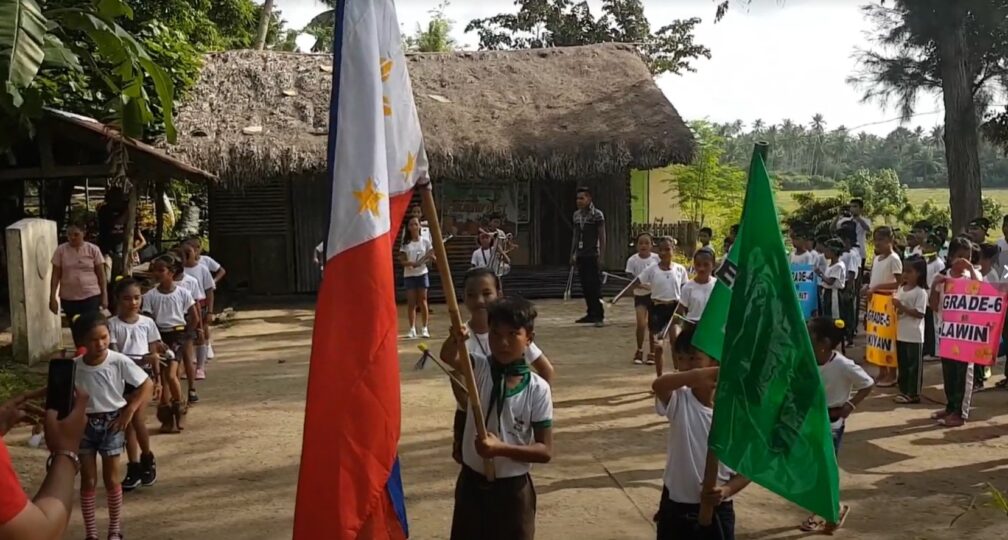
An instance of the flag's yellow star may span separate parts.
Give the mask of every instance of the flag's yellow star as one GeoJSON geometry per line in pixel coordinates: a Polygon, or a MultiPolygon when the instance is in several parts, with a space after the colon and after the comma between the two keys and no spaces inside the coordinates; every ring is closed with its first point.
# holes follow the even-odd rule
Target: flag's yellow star
{"type": "Polygon", "coordinates": [[[359,191],[354,191],[353,193],[359,204],[359,213],[363,213],[368,210],[375,218],[379,215],[379,203],[385,195],[376,189],[373,179],[369,177],[363,189],[359,191]]]}
{"type": "Polygon", "coordinates": [[[400,171],[404,174],[407,180],[411,177],[412,174],[415,169],[416,160],[414,154],[408,152],[406,164],[404,166],[400,171]]]}
{"type": "Polygon", "coordinates": [[[382,58],[380,61],[380,66],[381,78],[382,82],[386,82],[390,75],[393,65],[392,60],[387,58],[382,58]]]}
{"type": "Polygon", "coordinates": [[[390,100],[388,96],[383,96],[383,110],[384,116],[388,117],[392,115],[392,108],[390,100]]]}

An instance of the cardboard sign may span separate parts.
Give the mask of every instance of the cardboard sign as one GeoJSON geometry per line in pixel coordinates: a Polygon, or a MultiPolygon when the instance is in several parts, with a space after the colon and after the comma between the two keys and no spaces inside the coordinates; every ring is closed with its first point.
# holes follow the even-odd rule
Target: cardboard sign
{"type": "Polygon", "coordinates": [[[808,264],[791,264],[790,268],[798,296],[800,306],[804,315],[805,319],[811,318],[818,309],[818,277],[815,273],[815,266],[808,264]]]}
{"type": "Polygon", "coordinates": [[[897,316],[890,295],[874,294],[869,301],[866,314],[866,360],[871,363],[883,367],[896,367],[897,316]]]}
{"type": "Polygon", "coordinates": [[[940,357],[948,359],[988,366],[994,363],[1000,342],[1007,295],[991,284],[967,279],[954,279],[944,282],[944,294],[942,300],[941,323],[937,329],[940,357]]]}

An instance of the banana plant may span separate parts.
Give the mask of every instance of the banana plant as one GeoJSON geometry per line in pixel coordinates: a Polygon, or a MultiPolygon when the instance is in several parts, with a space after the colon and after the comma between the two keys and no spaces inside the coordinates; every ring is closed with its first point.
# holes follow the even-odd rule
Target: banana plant
{"type": "MultiPolygon", "coordinates": [[[[172,80],[162,68],[155,63],[140,42],[116,22],[123,18],[132,19],[132,9],[122,0],[0,0],[0,81],[4,82],[0,94],[0,112],[18,126],[30,128],[32,120],[38,117],[46,104],[44,93],[40,91],[37,78],[48,70],[68,70],[84,73],[104,86],[105,94],[111,97],[106,104],[110,122],[120,128],[125,135],[137,138],[143,137],[145,128],[158,119],[163,123],[166,137],[172,143],[175,138],[175,129],[172,121],[174,89],[172,80]],[[160,108],[160,117],[156,119],[145,81],[151,82],[160,108]]],[[[0,150],[6,145],[0,140],[0,150]]]]}

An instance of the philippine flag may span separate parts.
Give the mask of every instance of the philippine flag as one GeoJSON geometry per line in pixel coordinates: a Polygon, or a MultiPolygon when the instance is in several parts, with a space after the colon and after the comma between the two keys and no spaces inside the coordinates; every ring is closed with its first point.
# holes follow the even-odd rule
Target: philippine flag
{"type": "Polygon", "coordinates": [[[398,231],[417,179],[427,179],[427,160],[402,45],[400,28],[392,0],[340,0],[336,8],[333,75],[329,130],[330,223],[326,245],[326,263],[316,311],[308,385],[303,443],[294,524],[295,540],[407,538],[408,534],[397,453],[400,430],[400,400],[396,312],[392,258],[393,235],[398,231]]]}

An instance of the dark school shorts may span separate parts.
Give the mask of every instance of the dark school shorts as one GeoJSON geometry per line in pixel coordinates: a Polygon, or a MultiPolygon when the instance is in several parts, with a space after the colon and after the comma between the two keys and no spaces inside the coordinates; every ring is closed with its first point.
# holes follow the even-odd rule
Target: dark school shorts
{"type": "Polygon", "coordinates": [[[646,295],[634,296],[634,307],[644,307],[650,309],[653,303],[650,294],[646,295]]]}
{"type": "Polygon", "coordinates": [[[191,342],[195,340],[195,331],[168,329],[161,329],[160,331],[164,344],[175,353],[175,357],[172,361],[183,361],[179,353],[186,343],[191,342]]]}
{"type": "Polygon", "coordinates": [[[673,317],[678,306],[678,302],[674,302],[667,304],[653,303],[649,310],[649,328],[652,334],[658,334],[663,331],[673,317]]]}
{"type": "Polygon", "coordinates": [[[506,478],[499,478],[489,483],[483,475],[463,465],[457,480],[455,491],[455,501],[450,540],[533,540],[535,535],[536,495],[530,474],[506,478]]]}

